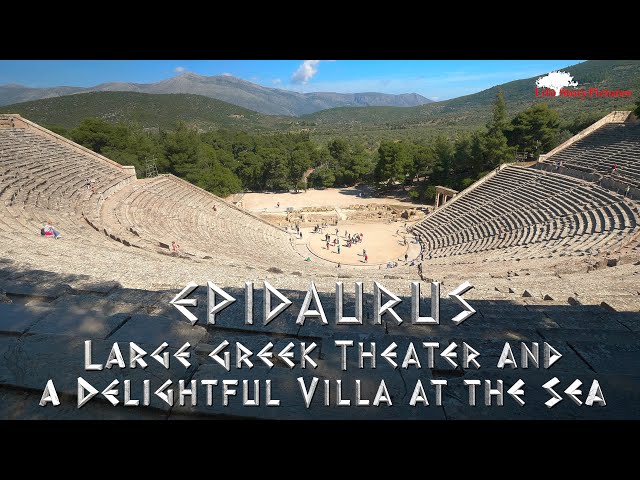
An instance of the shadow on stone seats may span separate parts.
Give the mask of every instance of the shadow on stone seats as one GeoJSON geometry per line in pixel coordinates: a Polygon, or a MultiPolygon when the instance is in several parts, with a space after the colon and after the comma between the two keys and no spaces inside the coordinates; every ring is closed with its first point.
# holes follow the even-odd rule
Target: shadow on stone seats
{"type": "MultiPolygon", "coordinates": [[[[179,290],[126,289],[115,282],[96,282],[86,275],[67,275],[38,270],[21,270],[8,260],[0,265],[0,288],[3,292],[0,308],[0,397],[7,399],[0,411],[0,418],[183,418],[205,415],[210,419],[223,414],[230,418],[263,417],[262,410],[241,409],[219,410],[169,408],[156,401],[149,409],[114,407],[99,399],[85,410],[41,408],[37,404],[47,380],[54,377],[59,393],[74,402],[77,376],[89,379],[98,388],[105,388],[113,378],[139,380],[146,376],[187,380],[222,374],[206,353],[224,340],[241,342],[253,351],[271,341],[277,351],[289,342],[318,343],[319,374],[326,378],[340,378],[339,352],[334,343],[336,339],[354,340],[350,363],[354,368],[343,377],[368,379],[384,374],[391,392],[406,401],[408,387],[418,379],[446,378],[450,383],[441,408],[430,410],[401,407],[394,410],[380,409],[282,410],[268,415],[315,418],[355,417],[370,418],[429,418],[437,413],[437,418],[601,418],[640,419],[638,398],[640,390],[640,312],[612,311],[598,305],[572,305],[526,299],[526,303],[502,300],[467,299],[478,312],[461,325],[455,326],[450,319],[461,310],[447,298],[441,298],[440,326],[419,326],[410,324],[410,297],[395,292],[403,300],[395,309],[404,322],[399,326],[393,319],[383,317],[382,325],[372,325],[373,305],[370,282],[365,282],[364,325],[335,325],[335,292],[320,293],[320,299],[328,319],[328,326],[311,317],[301,326],[294,323],[306,293],[307,281],[300,279],[300,290],[279,289],[293,304],[269,325],[262,325],[263,292],[259,281],[254,286],[254,325],[244,325],[244,288],[223,288],[237,301],[219,314],[215,325],[206,325],[206,289],[201,286],[190,296],[200,301],[194,312],[200,321],[193,327],[169,302],[179,290]],[[610,406],[600,409],[571,408],[568,400],[559,409],[527,408],[511,405],[501,409],[465,406],[463,379],[505,379],[505,387],[519,378],[538,386],[555,376],[567,384],[579,377],[587,391],[592,379],[598,379],[610,406]],[[435,368],[415,368],[375,371],[358,369],[354,362],[358,342],[377,342],[378,353],[395,341],[400,364],[410,343],[416,344],[423,362],[422,341],[439,342],[441,346],[465,342],[480,352],[481,370],[453,368],[437,356],[435,368]],[[177,365],[168,370],[87,372],[82,368],[84,340],[93,340],[95,360],[104,362],[113,342],[127,343],[132,340],[150,352],[164,340],[169,344],[168,350],[174,352],[187,340],[195,349],[188,370],[177,365]],[[497,369],[497,363],[505,343],[509,342],[520,366],[520,342],[552,345],[564,356],[548,370],[497,369]],[[22,409],[15,407],[19,401],[30,405],[22,409]]],[[[301,371],[277,365],[270,371],[256,368],[255,373],[292,382],[294,396],[295,379],[301,371]]],[[[344,315],[354,315],[353,284],[345,281],[344,315]]],[[[421,315],[429,314],[429,299],[422,298],[421,315]]],[[[531,397],[544,400],[540,390],[531,397]]],[[[232,370],[228,378],[238,377],[232,370]]],[[[270,282],[278,289],[278,280],[270,282]]]]}

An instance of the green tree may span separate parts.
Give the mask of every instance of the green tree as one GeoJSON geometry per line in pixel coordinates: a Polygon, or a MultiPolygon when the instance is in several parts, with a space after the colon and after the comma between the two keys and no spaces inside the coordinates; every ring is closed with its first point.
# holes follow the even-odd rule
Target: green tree
{"type": "Polygon", "coordinates": [[[103,120],[96,118],[87,118],[82,121],[78,127],[70,131],[70,136],[73,141],[90,149],[97,153],[101,153],[102,149],[113,141],[115,134],[113,125],[103,120]]]}
{"type": "Polygon", "coordinates": [[[217,156],[217,152],[211,145],[201,143],[198,147],[196,154],[196,162],[194,166],[186,176],[186,179],[192,183],[210,192],[223,197],[241,191],[242,185],[240,180],[229,168],[222,165],[217,156]]]}
{"type": "Polygon", "coordinates": [[[291,186],[296,186],[298,182],[299,182],[310,165],[310,158],[308,149],[304,147],[296,147],[296,149],[290,154],[288,166],[288,173],[289,171],[288,180],[291,186]]]}
{"type": "Polygon", "coordinates": [[[468,178],[473,176],[476,167],[475,160],[473,156],[473,138],[471,133],[467,132],[464,132],[457,135],[454,143],[453,166],[453,178],[454,176],[456,187],[462,178],[468,178]]]}
{"type": "Polygon", "coordinates": [[[255,152],[249,151],[244,151],[240,153],[238,158],[239,166],[237,170],[237,174],[241,180],[245,188],[251,190],[260,190],[264,188],[262,172],[262,160],[255,152]]]}
{"type": "Polygon", "coordinates": [[[586,110],[580,112],[577,116],[573,117],[569,120],[563,123],[560,128],[561,130],[565,130],[569,132],[574,135],[585,129],[591,125],[599,120],[603,115],[596,112],[586,110]]]}
{"type": "Polygon", "coordinates": [[[411,170],[413,163],[411,153],[409,148],[404,142],[395,142],[383,141],[378,150],[378,161],[375,170],[375,176],[378,181],[382,181],[390,184],[397,181],[404,180],[405,176],[411,170]]]}
{"type": "Polygon", "coordinates": [[[195,168],[195,164],[197,160],[198,149],[200,145],[200,137],[196,131],[191,129],[183,122],[177,122],[175,131],[163,132],[163,139],[164,152],[169,164],[169,172],[181,177],[186,177],[195,168]]]}
{"type": "Polygon", "coordinates": [[[64,137],[69,138],[70,134],[69,130],[65,127],[60,125],[42,125],[49,130],[53,131],[55,133],[64,137]]]}
{"type": "Polygon", "coordinates": [[[331,157],[339,162],[345,160],[349,152],[349,144],[345,139],[341,138],[336,138],[328,143],[327,147],[331,157]]]}
{"type": "Polygon", "coordinates": [[[455,150],[449,138],[439,135],[432,141],[432,146],[434,154],[435,164],[432,179],[432,183],[440,184],[444,186],[450,186],[453,179],[453,163],[455,150]]]}
{"type": "Polygon", "coordinates": [[[371,174],[374,167],[374,163],[371,156],[362,143],[355,143],[351,145],[348,166],[349,169],[353,174],[355,182],[360,181],[371,174]]]}
{"type": "Polygon", "coordinates": [[[413,189],[408,192],[408,194],[409,198],[413,201],[418,201],[423,194],[420,193],[419,189],[413,189]]]}
{"type": "Polygon", "coordinates": [[[436,190],[435,186],[431,185],[426,188],[424,195],[425,201],[430,202],[434,201],[435,200],[436,190]]]}
{"type": "Polygon", "coordinates": [[[506,109],[505,105],[504,92],[498,91],[493,107],[492,116],[490,121],[487,125],[487,132],[484,137],[484,162],[483,169],[491,169],[502,163],[509,161],[513,158],[513,154],[512,150],[508,145],[507,139],[505,133],[507,129],[508,125],[506,117],[506,109]]]}
{"type": "Polygon", "coordinates": [[[524,151],[532,153],[540,153],[549,151],[558,145],[560,121],[557,111],[549,108],[548,105],[544,104],[537,104],[521,112],[512,120],[509,135],[509,144],[513,146],[517,146],[519,151],[524,151]]]}
{"type": "Polygon", "coordinates": [[[435,162],[433,150],[429,147],[425,145],[414,145],[412,152],[412,169],[411,176],[415,179],[423,178],[432,173],[435,162]]]}
{"type": "Polygon", "coordinates": [[[335,180],[335,176],[332,170],[327,166],[322,166],[313,171],[308,178],[308,182],[316,188],[325,188],[333,186],[335,180]]]}
{"type": "Polygon", "coordinates": [[[227,168],[219,164],[214,164],[209,170],[202,172],[195,183],[198,186],[206,190],[219,196],[224,197],[242,191],[242,185],[239,179],[227,168]]]}
{"type": "Polygon", "coordinates": [[[299,180],[296,184],[296,192],[300,191],[301,190],[306,190],[307,188],[307,182],[306,182],[303,180],[299,180]]]}
{"type": "Polygon", "coordinates": [[[263,174],[264,188],[270,190],[287,190],[289,187],[289,177],[288,160],[285,152],[280,149],[272,147],[260,147],[256,152],[263,162],[263,174]]]}

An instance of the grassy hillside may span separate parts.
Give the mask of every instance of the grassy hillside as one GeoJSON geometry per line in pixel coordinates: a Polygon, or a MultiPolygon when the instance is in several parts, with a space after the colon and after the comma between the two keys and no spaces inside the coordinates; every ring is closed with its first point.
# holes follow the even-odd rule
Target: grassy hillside
{"type": "Polygon", "coordinates": [[[93,92],[20,103],[0,108],[0,113],[17,113],[39,124],[52,125],[59,125],[69,128],[77,127],[83,118],[95,117],[111,122],[136,122],[148,128],[172,128],[179,119],[202,130],[220,128],[238,128],[250,131],[271,129],[283,121],[278,117],[265,115],[215,99],[198,95],[184,94],[149,94],[130,92],[93,92]]]}
{"type": "Polygon", "coordinates": [[[496,93],[500,89],[504,91],[508,114],[512,116],[536,103],[545,102],[551,107],[558,110],[563,121],[570,121],[581,116],[601,116],[613,110],[631,109],[640,91],[640,61],[588,61],[567,68],[579,85],[579,89],[592,87],[624,90],[631,89],[633,96],[629,98],[589,98],[582,100],[571,98],[535,98],[535,77],[499,85],[478,93],[445,101],[407,108],[390,107],[340,108],[331,109],[300,117],[298,124],[301,128],[309,128],[317,135],[328,135],[347,130],[355,135],[383,137],[398,137],[422,134],[448,133],[454,130],[481,127],[487,122],[496,93]]]}

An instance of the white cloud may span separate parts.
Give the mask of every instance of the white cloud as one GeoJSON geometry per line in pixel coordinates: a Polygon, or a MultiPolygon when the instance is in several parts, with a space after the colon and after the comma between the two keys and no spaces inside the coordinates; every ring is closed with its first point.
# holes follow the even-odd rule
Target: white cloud
{"type": "Polygon", "coordinates": [[[368,77],[339,80],[315,81],[308,85],[292,82],[281,87],[301,93],[320,92],[354,93],[365,92],[377,92],[394,94],[411,93],[418,93],[430,99],[441,101],[478,92],[496,85],[511,81],[518,78],[528,78],[541,73],[527,68],[509,71],[503,70],[497,70],[490,72],[469,73],[460,71],[451,71],[431,75],[427,72],[414,76],[388,78],[390,77],[368,77]]]}
{"type": "Polygon", "coordinates": [[[301,84],[306,85],[317,73],[320,60],[305,60],[292,75],[291,79],[293,83],[297,84],[301,84]]]}
{"type": "Polygon", "coordinates": [[[279,78],[274,78],[276,79],[272,79],[272,84],[275,85],[282,85],[282,80],[279,78]]]}
{"type": "Polygon", "coordinates": [[[182,66],[177,66],[174,70],[174,72],[178,73],[182,73],[186,71],[186,68],[182,66]]]}
{"type": "Polygon", "coordinates": [[[227,72],[224,72],[220,74],[223,76],[233,76],[232,74],[227,72]]]}

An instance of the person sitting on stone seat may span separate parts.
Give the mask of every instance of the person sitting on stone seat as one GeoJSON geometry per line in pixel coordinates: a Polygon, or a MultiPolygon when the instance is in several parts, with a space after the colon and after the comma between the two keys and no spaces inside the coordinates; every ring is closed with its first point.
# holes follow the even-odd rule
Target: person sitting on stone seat
{"type": "Polygon", "coordinates": [[[180,246],[176,241],[172,241],[171,248],[172,252],[180,253],[179,252],[180,246]]]}
{"type": "Polygon", "coordinates": [[[42,230],[41,229],[41,234],[43,231],[45,236],[49,236],[53,235],[55,239],[57,239],[61,237],[60,233],[53,226],[51,221],[48,221],[44,226],[42,230]]]}

